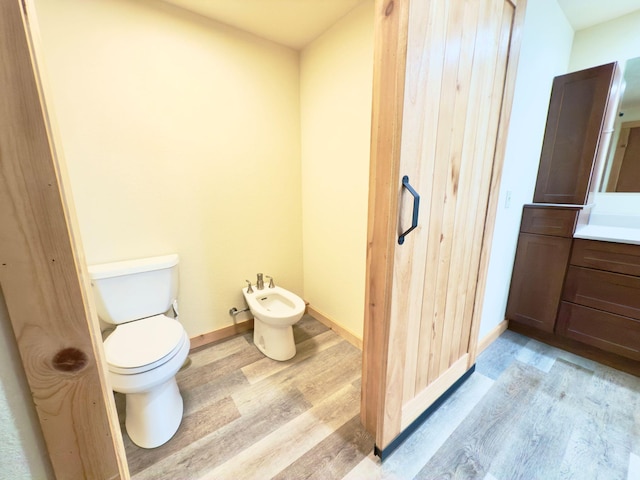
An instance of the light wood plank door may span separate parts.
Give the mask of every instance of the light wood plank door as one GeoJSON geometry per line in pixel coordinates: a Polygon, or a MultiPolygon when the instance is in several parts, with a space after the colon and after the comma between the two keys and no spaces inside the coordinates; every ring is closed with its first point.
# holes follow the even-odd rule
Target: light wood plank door
{"type": "Polygon", "coordinates": [[[474,365],[480,310],[497,193],[515,73],[517,38],[525,3],[505,0],[448,1],[440,0],[406,2],[378,2],[377,39],[374,84],[374,105],[369,232],[367,303],[366,307],[362,421],[375,434],[377,447],[383,455],[417,419],[474,365]],[[421,198],[417,226],[400,245],[397,235],[410,227],[414,210],[414,198],[400,180],[405,176],[421,198]],[[395,33],[395,48],[379,39],[395,33]],[[396,103],[387,98],[394,92],[396,103]]]}
{"type": "Polygon", "coordinates": [[[108,479],[129,477],[121,434],[111,390],[107,385],[102,341],[90,294],[81,248],[75,234],[74,219],[61,180],[64,175],[62,164],[50,144],[51,126],[41,95],[39,78],[31,57],[36,25],[28,21],[27,2],[15,0],[0,0],[0,185],[0,289],[4,297],[54,473],[58,479],[108,479]]]}

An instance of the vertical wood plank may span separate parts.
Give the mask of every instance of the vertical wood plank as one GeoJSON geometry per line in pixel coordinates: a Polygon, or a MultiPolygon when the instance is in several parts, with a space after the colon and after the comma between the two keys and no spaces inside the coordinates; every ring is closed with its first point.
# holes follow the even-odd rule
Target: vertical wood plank
{"type": "MultiPolygon", "coordinates": [[[[403,246],[395,250],[395,263],[392,315],[406,318],[408,332],[415,332],[407,338],[402,399],[413,398],[416,387],[416,378],[420,356],[420,332],[425,306],[421,301],[406,302],[406,298],[421,299],[425,288],[425,268],[428,249],[427,230],[422,226],[429,225],[431,214],[428,200],[431,196],[434,184],[433,179],[435,164],[436,126],[439,113],[439,104],[437,100],[441,87],[441,73],[444,51],[444,27],[447,23],[440,20],[447,15],[447,5],[442,2],[412,2],[410,12],[407,70],[404,110],[402,146],[402,174],[408,174],[422,198],[418,227],[405,242],[403,246]]],[[[428,350],[422,352],[422,356],[428,356],[428,350]]]]}
{"type": "Polygon", "coordinates": [[[4,87],[0,96],[0,221],[3,225],[0,236],[0,282],[54,471],[58,478],[129,478],[112,393],[106,385],[101,338],[89,299],[88,290],[80,248],[74,238],[68,218],[69,210],[60,180],[60,165],[49,143],[48,117],[40,96],[41,92],[32,62],[29,22],[21,8],[27,5],[16,0],[0,0],[0,83],[4,87]]]}
{"type": "Polygon", "coordinates": [[[402,105],[404,90],[407,28],[409,0],[375,0],[374,67],[369,202],[366,267],[365,306],[362,390],[361,401],[361,419],[366,429],[373,434],[379,433],[378,428],[382,393],[387,371],[387,355],[390,330],[389,314],[396,226],[398,171],[402,125],[402,105]]]}
{"type": "Polygon", "coordinates": [[[487,139],[482,132],[482,125],[477,125],[477,118],[484,118],[484,109],[487,95],[483,95],[487,84],[486,80],[493,67],[485,57],[484,52],[491,51],[490,46],[495,45],[491,38],[496,36],[493,28],[487,28],[486,19],[492,12],[490,3],[484,1],[477,12],[472,65],[482,65],[484,68],[470,68],[469,81],[468,107],[465,122],[460,174],[458,188],[461,193],[457,199],[452,251],[448,291],[446,308],[449,327],[448,343],[451,347],[448,352],[448,357],[441,357],[441,369],[450,367],[465,352],[460,352],[458,347],[464,322],[464,306],[467,295],[466,283],[460,281],[467,277],[469,264],[467,258],[471,240],[471,236],[478,206],[477,197],[478,178],[481,174],[481,169],[477,168],[475,163],[478,157],[478,141],[487,139]]]}
{"type": "Polygon", "coordinates": [[[473,252],[478,251],[477,242],[481,241],[477,235],[478,229],[483,229],[488,201],[485,185],[491,177],[492,164],[494,159],[493,152],[497,137],[497,115],[500,111],[501,101],[504,91],[504,70],[502,66],[506,64],[507,52],[495,45],[500,45],[503,13],[505,4],[502,0],[494,0],[486,2],[480,22],[476,61],[485,66],[475,79],[478,89],[477,110],[470,112],[470,117],[483,118],[484,122],[476,126],[476,136],[473,145],[470,167],[473,171],[472,180],[468,192],[472,200],[467,211],[466,227],[463,234],[464,265],[458,280],[458,318],[460,333],[455,339],[455,343],[452,347],[450,361],[454,361],[460,355],[467,352],[471,312],[468,308],[474,304],[475,297],[477,262],[473,252]]]}
{"type": "Polygon", "coordinates": [[[461,352],[464,348],[469,354],[469,365],[475,363],[477,352],[478,336],[481,320],[483,302],[485,292],[491,246],[495,224],[499,193],[500,181],[502,173],[515,86],[518,62],[521,44],[522,30],[524,22],[527,0],[509,1],[505,6],[506,10],[514,9],[509,23],[510,31],[507,49],[508,54],[505,81],[498,129],[489,192],[489,197],[486,216],[484,222],[478,254],[479,260],[479,266],[475,280],[476,289],[473,302],[473,306],[470,310],[471,326],[467,344],[462,343],[460,347],[461,352]]]}
{"type": "Polygon", "coordinates": [[[442,226],[442,235],[445,239],[443,256],[438,267],[443,271],[439,283],[443,285],[444,293],[439,297],[440,309],[443,313],[441,317],[443,325],[439,364],[439,368],[434,379],[444,373],[459,357],[451,359],[452,346],[456,343],[453,337],[456,319],[455,310],[456,303],[454,295],[459,279],[458,264],[465,256],[465,250],[460,248],[466,237],[455,235],[455,228],[460,216],[464,215],[467,202],[472,200],[464,180],[474,169],[473,163],[465,163],[463,155],[471,146],[469,130],[475,130],[475,122],[468,121],[473,114],[470,104],[470,94],[474,85],[472,73],[476,71],[482,71],[487,68],[484,64],[474,69],[474,57],[477,46],[476,32],[478,28],[478,16],[482,2],[470,2],[465,5],[462,21],[461,54],[458,60],[458,70],[456,76],[456,97],[449,157],[449,166],[446,179],[447,189],[444,201],[445,211],[445,220],[442,226]]]}
{"type": "Polygon", "coordinates": [[[444,309],[441,301],[446,292],[446,281],[447,255],[446,244],[450,239],[445,237],[443,226],[445,219],[445,204],[447,192],[447,174],[449,166],[454,125],[458,61],[461,54],[461,44],[465,2],[454,2],[448,6],[449,10],[446,20],[443,43],[441,47],[444,51],[444,60],[441,71],[442,79],[442,90],[438,97],[440,105],[437,123],[430,127],[437,130],[435,153],[435,167],[432,181],[434,185],[430,201],[431,218],[426,228],[428,235],[427,260],[425,278],[426,287],[423,298],[424,308],[420,342],[420,358],[427,359],[425,366],[417,372],[416,383],[416,391],[420,391],[438,375],[444,329],[444,309]],[[424,355],[425,348],[429,349],[429,358],[424,355]]]}

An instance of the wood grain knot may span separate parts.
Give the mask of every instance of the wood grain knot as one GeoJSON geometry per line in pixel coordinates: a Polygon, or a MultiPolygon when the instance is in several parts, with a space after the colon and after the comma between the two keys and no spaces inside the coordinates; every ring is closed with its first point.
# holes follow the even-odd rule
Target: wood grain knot
{"type": "Polygon", "coordinates": [[[393,11],[394,7],[394,3],[395,2],[391,1],[387,4],[387,6],[385,10],[385,16],[390,16],[393,11]]]}
{"type": "Polygon", "coordinates": [[[88,357],[84,352],[76,348],[70,347],[59,351],[53,358],[53,367],[57,370],[65,372],[76,372],[84,368],[88,362],[88,357]]]}

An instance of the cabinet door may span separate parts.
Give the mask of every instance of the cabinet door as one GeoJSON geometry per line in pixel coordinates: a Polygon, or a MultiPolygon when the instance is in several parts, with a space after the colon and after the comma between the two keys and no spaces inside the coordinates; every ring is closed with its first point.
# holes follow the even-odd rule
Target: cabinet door
{"type": "Polygon", "coordinates": [[[533,327],[546,332],[553,332],[571,249],[571,239],[558,237],[521,233],[519,237],[506,314],[508,320],[533,327]]]}
{"type": "Polygon", "coordinates": [[[608,104],[610,89],[618,66],[614,63],[555,77],[553,84],[534,198],[534,203],[584,204],[586,202],[603,124],[608,104]]]}
{"type": "Polygon", "coordinates": [[[521,25],[523,9],[508,0],[481,0],[470,2],[439,0],[376,2],[379,15],[376,26],[389,34],[378,39],[376,55],[383,55],[392,65],[376,60],[369,223],[368,282],[366,294],[362,420],[369,430],[375,433],[377,450],[383,458],[443,395],[473,366],[483,286],[486,269],[481,255],[490,241],[492,211],[489,200],[499,178],[501,160],[508,121],[516,59],[509,55],[516,51],[514,28],[521,25]],[[411,224],[414,201],[399,179],[406,174],[421,197],[417,226],[400,245],[397,235],[411,224]],[[402,79],[392,76],[400,56],[406,54],[402,79]],[[409,5],[404,28],[397,27],[394,17],[409,5]],[[405,52],[399,42],[408,33],[405,52]],[[383,114],[391,117],[392,123],[385,126],[383,114]]]}

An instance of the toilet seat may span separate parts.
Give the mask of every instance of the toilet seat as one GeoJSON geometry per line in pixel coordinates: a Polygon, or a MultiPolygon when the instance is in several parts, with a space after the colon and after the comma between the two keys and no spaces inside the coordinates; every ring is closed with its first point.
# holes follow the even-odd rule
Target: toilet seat
{"type": "Polygon", "coordinates": [[[159,315],[118,325],[115,330],[104,342],[105,354],[109,370],[114,373],[126,375],[139,374],[153,369],[167,362],[179,351],[187,336],[186,332],[179,322],[164,315],[159,315]]]}

